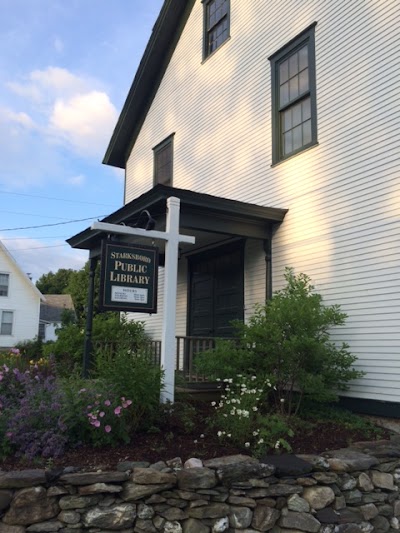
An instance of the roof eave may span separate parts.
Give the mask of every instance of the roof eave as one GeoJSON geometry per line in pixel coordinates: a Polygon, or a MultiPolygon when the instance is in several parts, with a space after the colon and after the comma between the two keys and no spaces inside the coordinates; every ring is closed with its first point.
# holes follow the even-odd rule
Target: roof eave
{"type": "Polygon", "coordinates": [[[184,26],[192,8],[195,0],[165,0],[156,22],[120,115],[103,159],[104,164],[121,168],[125,168],[127,157],[135,141],[152,102],[159,86],[184,26]]]}

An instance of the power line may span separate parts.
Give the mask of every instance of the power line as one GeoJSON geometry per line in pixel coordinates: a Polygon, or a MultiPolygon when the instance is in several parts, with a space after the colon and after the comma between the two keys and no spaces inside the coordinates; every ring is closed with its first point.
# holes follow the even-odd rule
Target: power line
{"type": "Polygon", "coordinates": [[[24,193],[9,192],[9,191],[0,190],[0,193],[5,194],[15,195],[28,197],[39,198],[49,200],[59,201],[79,204],[83,204],[94,205],[110,207],[117,207],[113,204],[107,204],[91,202],[82,201],[74,200],[70,200],[53,197],[44,196],[40,195],[35,195],[24,193]]]}
{"type": "Polygon", "coordinates": [[[61,247],[69,245],[67,244],[63,244],[59,245],[55,245],[45,246],[26,248],[14,249],[8,249],[9,252],[14,252],[27,251],[39,249],[50,248],[61,247]]]}
{"type": "MultiPolygon", "coordinates": [[[[38,237],[13,237],[9,238],[1,238],[0,240],[3,241],[25,240],[34,239],[38,239],[38,237]]],[[[40,240],[47,239],[51,239],[66,238],[71,236],[69,235],[57,235],[53,236],[40,236],[40,240]]]]}
{"type": "Polygon", "coordinates": [[[36,217],[52,219],[66,220],[70,220],[68,218],[60,217],[47,216],[40,214],[25,213],[21,212],[16,212],[12,211],[2,210],[2,213],[6,213],[10,214],[26,216],[36,217]]]}
{"type": "Polygon", "coordinates": [[[90,220],[96,220],[104,217],[108,215],[101,215],[99,216],[95,216],[81,219],[71,220],[69,221],[50,224],[39,225],[35,226],[20,227],[14,228],[0,228],[0,231],[12,231],[30,229],[35,229],[44,227],[48,227],[62,225],[66,224],[73,223],[90,220]]]}

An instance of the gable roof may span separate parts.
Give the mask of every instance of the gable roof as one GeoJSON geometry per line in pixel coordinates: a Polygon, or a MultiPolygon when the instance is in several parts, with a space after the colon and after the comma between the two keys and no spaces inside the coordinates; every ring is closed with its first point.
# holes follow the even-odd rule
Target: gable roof
{"type": "Polygon", "coordinates": [[[40,310],[40,320],[46,322],[61,322],[63,311],[67,309],[73,311],[74,311],[74,307],[71,295],[67,294],[46,294],[46,302],[41,303],[40,310]]]}
{"type": "Polygon", "coordinates": [[[24,280],[29,286],[30,289],[35,292],[37,296],[39,296],[42,301],[45,301],[45,298],[25,272],[21,268],[17,262],[1,241],[0,242],[0,253],[3,252],[10,262],[19,273],[24,280]]]}
{"type": "Polygon", "coordinates": [[[113,166],[124,168],[130,151],[135,141],[157,91],[190,13],[196,0],[165,0],[138,68],[124,105],[105,154],[103,163],[113,166]]]}

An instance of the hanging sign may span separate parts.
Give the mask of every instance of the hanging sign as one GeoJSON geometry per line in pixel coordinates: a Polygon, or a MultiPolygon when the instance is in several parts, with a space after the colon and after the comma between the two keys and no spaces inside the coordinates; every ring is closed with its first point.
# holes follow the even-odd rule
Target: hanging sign
{"type": "Polygon", "coordinates": [[[158,252],[158,248],[143,245],[117,244],[104,240],[102,244],[101,271],[100,296],[100,308],[104,311],[119,311],[153,313],[157,312],[158,252]]]}

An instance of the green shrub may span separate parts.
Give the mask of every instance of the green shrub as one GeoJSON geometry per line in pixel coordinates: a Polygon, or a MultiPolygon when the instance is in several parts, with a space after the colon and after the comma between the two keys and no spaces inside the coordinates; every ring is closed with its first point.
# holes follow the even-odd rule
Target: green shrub
{"type": "Polygon", "coordinates": [[[126,443],[130,442],[131,431],[129,411],[132,407],[132,401],[124,397],[117,398],[109,383],[99,380],[85,380],[75,376],[60,380],[60,384],[63,394],[63,422],[67,428],[71,445],[90,444],[94,446],[115,445],[122,442],[126,443]]]}
{"type": "MultiPolygon", "coordinates": [[[[92,341],[94,349],[103,347],[111,352],[120,346],[125,346],[129,349],[134,350],[140,349],[146,341],[143,323],[127,320],[125,316],[114,313],[102,313],[94,316],[92,330],[92,341]]],[[[44,346],[44,354],[47,356],[54,355],[56,366],[58,373],[65,376],[70,374],[73,369],[79,370],[82,365],[85,331],[82,327],[75,323],[67,320],[57,332],[57,340],[53,343],[44,346]]]]}
{"type": "Polygon", "coordinates": [[[346,314],[341,312],[339,305],[323,306],[321,294],[315,293],[308,276],[304,274],[295,275],[291,268],[285,270],[286,287],[274,294],[273,298],[264,305],[259,305],[247,324],[236,323],[238,337],[236,342],[220,343],[215,351],[200,354],[197,359],[197,367],[199,371],[211,377],[220,377],[233,376],[240,372],[253,373],[259,376],[269,376],[273,383],[274,387],[272,396],[276,411],[287,416],[297,412],[304,396],[318,402],[329,402],[337,400],[337,391],[347,390],[349,381],[360,377],[364,374],[351,367],[357,358],[348,351],[348,344],[337,345],[330,340],[330,328],[345,324],[346,314]]]}
{"type": "Polygon", "coordinates": [[[147,428],[152,425],[158,414],[162,381],[162,373],[160,367],[152,363],[150,356],[140,352],[134,352],[126,347],[118,347],[113,353],[106,349],[100,349],[95,354],[95,367],[92,374],[97,378],[110,384],[116,396],[128,398],[133,402],[130,425],[134,431],[147,428]]]}

